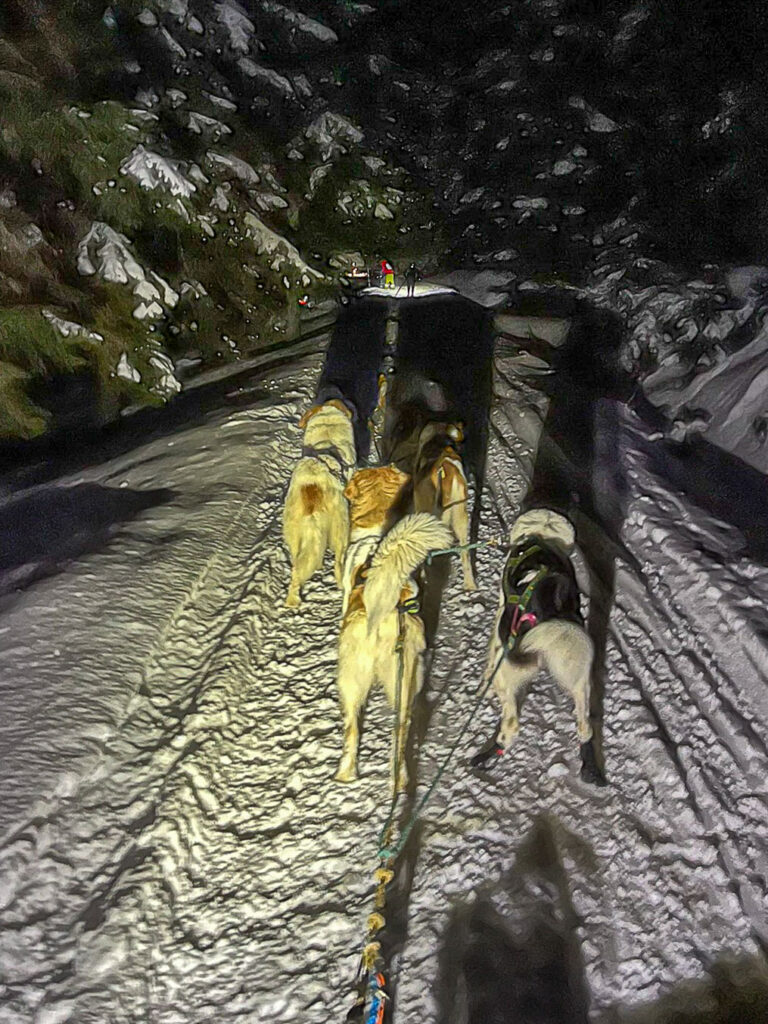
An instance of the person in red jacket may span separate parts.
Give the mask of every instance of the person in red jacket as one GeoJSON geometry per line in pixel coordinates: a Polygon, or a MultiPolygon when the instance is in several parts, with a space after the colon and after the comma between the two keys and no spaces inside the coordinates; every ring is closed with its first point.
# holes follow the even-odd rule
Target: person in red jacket
{"type": "Polygon", "coordinates": [[[380,264],[385,288],[395,288],[394,275],[394,267],[388,259],[381,259],[380,264]]]}

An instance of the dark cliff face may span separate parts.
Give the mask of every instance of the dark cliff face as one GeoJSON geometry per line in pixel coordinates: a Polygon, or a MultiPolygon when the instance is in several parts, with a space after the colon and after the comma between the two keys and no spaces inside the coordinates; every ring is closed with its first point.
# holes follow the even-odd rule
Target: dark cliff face
{"type": "Polygon", "coordinates": [[[32,401],[47,377],[72,371],[93,380],[105,410],[133,401],[162,401],[174,392],[174,362],[190,355],[205,365],[240,355],[290,330],[298,293],[332,294],[335,274],[352,258],[417,259],[427,270],[496,269],[530,288],[573,289],[622,315],[629,329],[626,364],[638,373],[653,368],[669,346],[688,346],[699,360],[713,339],[728,346],[744,341],[744,323],[719,325],[705,345],[703,329],[730,301],[722,267],[761,261],[768,241],[765,82],[768,60],[767,14],[757,5],[659,0],[481,2],[310,0],[288,6],[268,0],[131,0],[10,3],[0,13],[0,434],[23,437],[46,428],[45,408],[32,401]],[[633,322],[641,315],[659,325],[654,336],[640,338],[633,322]],[[657,301],[661,288],[680,302],[657,301]]]}

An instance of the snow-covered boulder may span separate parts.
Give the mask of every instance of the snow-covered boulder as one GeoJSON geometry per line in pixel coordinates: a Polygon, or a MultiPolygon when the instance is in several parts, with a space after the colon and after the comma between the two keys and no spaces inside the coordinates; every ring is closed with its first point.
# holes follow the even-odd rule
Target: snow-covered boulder
{"type": "Polygon", "coordinates": [[[270,25],[285,42],[295,49],[314,49],[338,43],[338,37],[332,29],[315,19],[272,0],[262,0],[259,4],[260,9],[269,19],[270,25]]]}
{"type": "Polygon", "coordinates": [[[263,67],[248,57],[243,57],[237,62],[239,68],[245,76],[257,83],[273,90],[287,99],[295,99],[295,91],[289,79],[270,68],[263,67]]]}
{"type": "Polygon", "coordinates": [[[80,274],[86,276],[97,275],[100,279],[110,283],[124,284],[143,281],[145,277],[143,269],[130,252],[128,239],[105,223],[96,220],[78,245],[77,269],[80,274]]]}
{"type": "Polygon", "coordinates": [[[256,170],[248,162],[230,154],[221,154],[210,150],[206,155],[206,162],[217,170],[230,172],[232,176],[250,185],[259,185],[261,180],[256,170]]]}
{"type": "Polygon", "coordinates": [[[284,238],[266,226],[254,212],[248,211],[244,217],[247,237],[252,238],[257,253],[269,258],[269,264],[271,269],[276,272],[283,272],[286,266],[304,276],[318,280],[324,276],[304,262],[296,248],[284,238]]]}
{"type": "Polygon", "coordinates": [[[147,274],[131,252],[129,240],[106,224],[96,221],[78,245],[77,266],[79,273],[85,276],[96,276],[109,283],[131,285],[132,293],[142,300],[133,312],[138,319],[162,316],[164,308],[174,307],[178,301],[178,294],[158,275],[150,270],[147,274]]]}
{"type": "MultiPolygon", "coordinates": [[[[321,160],[327,162],[337,156],[345,154],[351,146],[360,144],[364,138],[364,133],[350,121],[341,115],[331,111],[325,111],[316,118],[304,131],[304,138],[319,148],[321,160]]],[[[301,142],[293,144],[301,146],[301,142]]]]}
{"type": "Polygon", "coordinates": [[[60,334],[64,337],[81,337],[91,341],[100,342],[104,340],[103,335],[93,331],[81,324],[61,318],[49,310],[43,310],[42,315],[56,330],[60,334]]]}
{"type": "Polygon", "coordinates": [[[241,5],[233,0],[226,0],[214,4],[217,21],[224,26],[228,34],[230,47],[235,53],[247,54],[254,40],[255,26],[241,5]]]}
{"type": "Polygon", "coordinates": [[[220,120],[200,113],[196,111],[190,111],[188,115],[187,128],[197,134],[205,135],[215,140],[222,136],[232,134],[232,129],[226,124],[220,120]]]}
{"type": "Polygon", "coordinates": [[[149,389],[162,397],[167,398],[180,392],[183,387],[175,375],[173,363],[168,356],[158,351],[149,358],[150,365],[159,372],[159,380],[149,389]]]}
{"type": "Polygon", "coordinates": [[[122,352],[115,371],[117,376],[123,379],[136,383],[141,383],[141,376],[139,372],[129,361],[126,352],[122,352]]]}
{"type": "Polygon", "coordinates": [[[196,186],[183,171],[181,162],[160,155],[146,148],[142,145],[138,145],[120,166],[120,173],[138,182],[144,188],[149,190],[160,188],[174,195],[187,198],[196,192],[196,186]]]}

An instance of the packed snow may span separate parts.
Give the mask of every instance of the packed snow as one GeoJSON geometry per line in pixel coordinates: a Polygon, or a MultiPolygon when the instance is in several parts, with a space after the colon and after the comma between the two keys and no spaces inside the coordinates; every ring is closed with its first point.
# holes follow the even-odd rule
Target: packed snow
{"type": "MultiPolygon", "coordinates": [[[[333,675],[340,600],[328,562],[296,614],[283,607],[290,566],[280,538],[281,504],[302,443],[297,420],[312,400],[327,338],[317,337],[225,380],[197,387],[185,415],[160,414],[54,464],[22,467],[0,478],[0,517],[13,543],[0,558],[0,753],[0,1023],[174,1024],[209,1020],[317,1024],[343,1020],[371,906],[377,839],[387,806],[390,714],[378,694],[365,717],[358,782],[346,787],[331,781],[342,741],[333,675]]],[[[603,738],[609,787],[597,791],[579,781],[575,730],[567,700],[541,679],[525,704],[519,741],[489,777],[470,772],[466,760],[490,734],[497,711],[484,703],[407,845],[393,886],[395,951],[388,969],[396,1022],[460,1021],[460,1001],[450,967],[462,914],[481,904],[524,934],[529,914],[549,905],[577,947],[592,1020],[606,1021],[616,1008],[650,1003],[726,954],[753,955],[768,938],[766,891],[768,668],[764,615],[768,586],[765,546],[707,508],[693,489],[680,487],[652,428],[626,405],[606,400],[593,409],[594,466],[623,497],[615,538],[608,538],[586,512],[577,523],[584,552],[601,555],[608,570],[595,578],[577,555],[578,576],[605,628],[603,738]]],[[[542,465],[557,465],[562,438],[548,428],[554,411],[571,400],[567,380],[549,404],[522,340],[501,337],[496,348],[487,477],[478,518],[481,541],[503,536],[542,465]]],[[[473,706],[496,604],[501,554],[481,547],[477,559],[478,593],[463,593],[457,564],[451,565],[417,730],[416,795],[423,792],[473,706]]],[[[562,344],[562,321],[549,331],[562,344]]]]}

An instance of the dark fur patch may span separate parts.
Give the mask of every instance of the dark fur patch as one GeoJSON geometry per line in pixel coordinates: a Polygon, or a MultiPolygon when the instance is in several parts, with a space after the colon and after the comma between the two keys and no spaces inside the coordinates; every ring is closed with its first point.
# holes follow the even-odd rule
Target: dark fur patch
{"type": "Polygon", "coordinates": [[[301,489],[301,496],[304,514],[311,515],[315,512],[320,510],[324,507],[323,492],[320,486],[316,484],[306,484],[301,489]]]}

